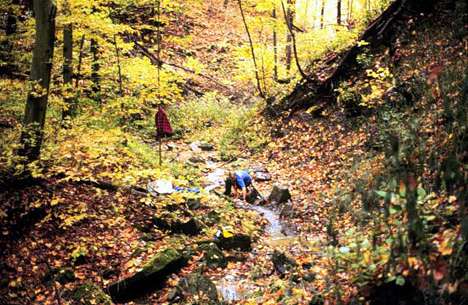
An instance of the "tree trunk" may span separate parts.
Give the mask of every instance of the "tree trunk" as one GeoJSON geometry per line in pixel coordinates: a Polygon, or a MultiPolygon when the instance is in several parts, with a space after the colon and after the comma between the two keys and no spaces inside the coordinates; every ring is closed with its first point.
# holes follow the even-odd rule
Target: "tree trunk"
{"type": "Polygon", "coordinates": [[[338,0],[337,3],[337,24],[340,25],[342,24],[342,0],[338,0]]]}
{"type": "Polygon", "coordinates": [[[83,33],[80,43],[80,47],[78,64],[76,76],[75,81],[75,88],[77,88],[81,77],[81,69],[83,57],[83,52],[85,39],[85,35],[83,33]]]}
{"type": "Polygon", "coordinates": [[[91,39],[91,45],[90,50],[92,54],[93,58],[92,69],[91,77],[92,81],[92,86],[93,98],[97,100],[98,101],[100,101],[100,93],[101,89],[100,84],[100,77],[99,73],[100,69],[99,56],[99,46],[96,40],[95,38],[91,39]]]}
{"type": "Polygon", "coordinates": [[[40,155],[40,151],[43,138],[43,129],[45,122],[46,113],[50,83],[54,49],[55,35],[55,24],[56,8],[55,1],[49,0],[33,0],[33,6],[36,23],[35,27],[36,33],[30,77],[33,86],[30,90],[27,99],[24,118],[24,129],[21,138],[21,142],[23,146],[19,153],[26,158],[30,162],[37,160],[40,155]]]}
{"type": "Polygon", "coordinates": [[[225,9],[228,7],[229,1],[230,0],[224,0],[224,4],[223,5],[225,9]]]}
{"type": "Polygon", "coordinates": [[[348,13],[347,20],[348,24],[350,23],[352,19],[353,7],[353,0],[349,0],[348,5],[348,13]]]}
{"type": "Polygon", "coordinates": [[[72,65],[73,61],[73,28],[72,24],[68,24],[64,26],[63,33],[63,55],[64,59],[63,70],[63,76],[65,97],[64,100],[65,104],[65,108],[62,114],[63,119],[73,116],[76,107],[74,105],[76,101],[73,95],[73,87],[72,83],[73,73],[73,69],[72,65]]]}
{"type": "MultiPolygon", "coordinates": [[[[291,68],[292,54],[292,36],[290,31],[287,32],[286,43],[285,55],[286,59],[286,70],[289,72],[291,68]]],[[[288,7],[287,8],[285,17],[287,24],[291,23],[293,18],[292,14],[291,5],[292,0],[287,0],[288,7]]]]}
{"type": "MultiPolygon", "coordinates": [[[[297,48],[295,36],[293,29],[292,19],[285,19],[289,33],[291,37],[294,54],[296,65],[298,70],[303,78],[307,78],[307,76],[304,72],[299,62],[297,48]]],[[[283,2],[281,2],[282,7],[285,17],[287,16],[283,2]]]]}
{"type": "Polygon", "coordinates": [[[322,0],[322,3],[320,15],[320,29],[323,29],[324,27],[324,17],[326,2],[326,0],[322,0]]]}
{"type": "Polygon", "coordinates": [[[244,25],[248,38],[250,46],[251,53],[254,66],[256,80],[257,84],[257,88],[259,92],[259,95],[263,98],[265,98],[265,96],[261,86],[259,75],[258,67],[252,38],[248,26],[243,9],[242,4],[242,0],[238,0],[238,3],[242,18],[244,25]]]}
{"type": "Polygon", "coordinates": [[[272,16],[274,24],[273,31],[273,38],[274,58],[274,76],[273,76],[275,81],[278,81],[278,54],[277,35],[277,20],[276,7],[274,7],[272,12],[272,16]]]}

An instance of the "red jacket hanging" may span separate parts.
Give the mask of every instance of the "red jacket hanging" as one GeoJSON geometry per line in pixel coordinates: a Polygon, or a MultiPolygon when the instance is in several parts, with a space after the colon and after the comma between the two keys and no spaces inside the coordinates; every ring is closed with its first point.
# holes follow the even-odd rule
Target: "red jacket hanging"
{"type": "Polygon", "coordinates": [[[172,134],[173,130],[170,124],[170,122],[166,113],[162,107],[160,106],[157,112],[155,117],[156,121],[157,135],[162,137],[163,136],[167,136],[172,134]]]}

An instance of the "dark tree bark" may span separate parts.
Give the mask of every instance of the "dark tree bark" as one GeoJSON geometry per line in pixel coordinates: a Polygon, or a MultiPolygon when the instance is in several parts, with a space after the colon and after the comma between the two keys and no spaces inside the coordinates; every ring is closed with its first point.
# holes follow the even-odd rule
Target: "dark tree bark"
{"type": "Polygon", "coordinates": [[[19,151],[20,155],[26,157],[27,161],[31,162],[39,159],[41,146],[43,139],[43,129],[45,122],[46,113],[50,83],[54,50],[55,34],[55,24],[56,8],[55,1],[49,0],[34,0],[33,5],[36,22],[36,33],[31,70],[30,78],[32,86],[28,95],[25,109],[24,122],[24,130],[21,137],[22,149],[19,151]]]}
{"type": "Polygon", "coordinates": [[[342,24],[342,0],[337,0],[337,24],[340,25],[342,24]]]}
{"type": "MultiPolygon", "coordinates": [[[[290,19],[286,18],[286,22],[289,33],[291,37],[294,54],[296,65],[298,70],[303,78],[307,78],[307,76],[304,72],[299,62],[297,48],[296,42],[295,35],[293,31],[292,19],[290,19]]],[[[282,7],[285,17],[287,16],[283,2],[281,2],[282,7]]]]}
{"type": "MultiPolygon", "coordinates": [[[[73,24],[65,24],[63,31],[63,55],[64,59],[63,68],[63,78],[65,90],[65,96],[64,100],[66,107],[62,114],[62,118],[64,119],[72,116],[75,111],[75,98],[71,95],[73,95],[73,87],[72,83],[73,77],[73,24]]],[[[67,13],[69,15],[69,9],[67,13]]]]}
{"type": "MultiPolygon", "coordinates": [[[[289,72],[291,68],[292,54],[292,36],[290,31],[287,32],[286,43],[285,55],[286,61],[286,70],[289,72]]],[[[293,14],[291,8],[292,0],[287,0],[288,7],[287,8],[285,16],[286,21],[288,25],[292,23],[293,18],[293,14]]]]}
{"type": "Polygon", "coordinates": [[[75,88],[77,88],[81,77],[81,71],[83,56],[84,49],[85,35],[83,34],[81,38],[80,43],[79,57],[77,71],[75,79],[75,88]]]}
{"type": "Polygon", "coordinates": [[[251,53],[254,66],[256,80],[257,84],[257,88],[259,92],[259,95],[263,98],[265,98],[265,95],[261,86],[259,74],[257,61],[256,59],[254,47],[253,42],[247,22],[245,16],[241,0],[238,0],[238,3],[242,18],[246,32],[248,37],[251,53]]]}
{"type": "Polygon", "coordinates": [[[277,19],[276,6],[272,11],[272,16],[274,24],[273,31],[273,38],[274,58],[274,76],[273,76],[275,81],[278,81],[278,53],[277,34],[277,19]]]}
{"type": "Polygon", "coordinates": [[[94,98],[98,101],[100,101],[100,93],[101,89],[100,82],[100,77],[99,72],[100,74],[99,52],[99,46],[97,40],[93,38],[92,40],[91,38],[91,45],[90,50],[92,54],[93,58],[92,69],[91,77],[92,81],[92,88],[91,88],[94,96],[92,97],[94,98]]]}

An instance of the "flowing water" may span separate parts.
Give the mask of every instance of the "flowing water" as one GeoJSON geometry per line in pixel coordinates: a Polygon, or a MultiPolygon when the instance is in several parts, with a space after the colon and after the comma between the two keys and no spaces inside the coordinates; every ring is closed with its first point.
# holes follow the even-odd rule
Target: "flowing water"
{"type": "MultiPolygon", "coordinates": [[[[238,208],[253,210],[268,221],[268,225],[264,228],[267,237],[260,241],[260,244],[266,244],[274,247],[288,245],[297,240],[297,237],[282,224],[279,213],[274,209],[269,207],[250,204],[238,201],[237,204],[238,208]]],[[[237,269],[232,269],[221,279],[217,283],[218,292],[226,302],[238,301],[244,299],[250,291],[255,288],[252,282],[251,284],[243,272],[237,269]]],[[[226,171],[213,162],[209,162],[208,167],[213,170],[206,175],[207,186],[204,188],[207,192],[215,189],[224,185],[224,176],[226,171]]]]}

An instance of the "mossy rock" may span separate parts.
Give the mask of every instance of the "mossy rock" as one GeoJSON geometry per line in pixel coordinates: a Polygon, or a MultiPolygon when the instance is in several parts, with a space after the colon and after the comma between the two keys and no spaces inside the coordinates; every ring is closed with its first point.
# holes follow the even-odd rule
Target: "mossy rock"
{"type": "Polygon", "coordinates": [[[175,249],[170,248],[156,254],[143,268],[143,269],[132,276],[112,284],[108,288],[109,293],[114,301],[118,303],[123,303],[137,298],[145,294],[156,290],[162,288],[167,277],[172,274],[179,271],[188,262],[188,257],[175,249]]]}
{"type": "Polygon", "coordinates": [[[71,294],[72,305],[93,305],[97,304],[104,305],[113,305],[112,300],[109,295],[106,294],[101,288],[96,285],[92,283],[87,283],[80,286],[74,290],[71,294]]]}
{"type": "Polygon", "coordinates": [[[173,302],[182,302],[182,304],[194,304],[217,305],[221,304],[219,300],[218,295],[217,289],[214,283],[204,275],[197,273],[193,273],[188,276],[181,279],[176,287],[171,291],[169,295],[169,299],[173,302]]]}
{"type": "Polygon", "coordinates": [[[205,223],[209,225],[214,225],[219,223],[221,219],[220,214],[217,212],[213,210],[206,215],[205,219],[205,223]]]}
{"type": "Polygon", "coordinates": [[[236,234],[234,235],[226,238],[222,236],[217,239],[216,242],[219,247],[220,248],[226,250],[233,250],[250,251],[252,248],[252,241],[250,236],[243,234],[236,234]]]}
{"type": "Polygon", "coordinates": [[[275,204],[282,204],[287,202],[291,199],[291,195],[288,188],[283,186],[275,185],[274,186],[270,195],[268,199],[269,202],[275,204]]]}
{"type": "Polygon", "coordinates": [[[211,243],[201,244],[198,249],[204,253],[203,259],[206,263],[208,267],[217,268],[223,268],[227,267],[227,260],[224,254],[215,243],[211,243]]]}

